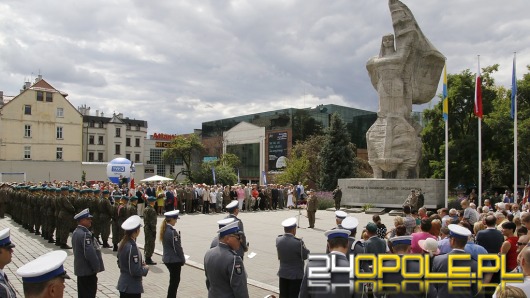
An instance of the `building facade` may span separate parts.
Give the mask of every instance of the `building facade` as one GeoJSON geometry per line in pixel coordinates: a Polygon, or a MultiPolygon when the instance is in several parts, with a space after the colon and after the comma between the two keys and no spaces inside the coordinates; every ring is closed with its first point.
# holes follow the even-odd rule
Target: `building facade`
{"type": "Polygon", "coordinates": [[[71,104],[66,98],[67,94],[56,89],[47,82],[39,75],[33,84],[26,82],[18,95],[5,102],[2,94],[0,110],[0,171],[5,182],[11,180],[19,181],[23,175],[27,180],[48,179],[78,180],[81,176],[82,116],[71,104]]]}
{"type": "Polygon", "coordinates": [[[112,115],[112,117],[104,117],[103,112],[96,111],[95,115],[90,115],[90,107],[83,106],[78,108],[83,117],[83,127],[82,136],[83,144],[82,157],[84,162],[108,162],[119,157],[124,157],[136,163],[144,163],[144,144],[147,134],[147,121],[132,119],[128,117],[124,117],[122,113],[112,115]]]}

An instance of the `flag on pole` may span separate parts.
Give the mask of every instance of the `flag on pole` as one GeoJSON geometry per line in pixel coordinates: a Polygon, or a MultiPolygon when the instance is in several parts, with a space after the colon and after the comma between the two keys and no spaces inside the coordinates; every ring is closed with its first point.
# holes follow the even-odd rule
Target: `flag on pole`
{"type": "Polygon", "coordinates": [[[474,113],[478,118],[482,118],[483,116],[482,101],[481,79],[480,64],[480,60],[478,60],[478,68],[476,76],[475,87],[475,96],[474,109],[474,113]]]}
{"type": "Polygon", "coordinates": [[[240,180],[240,176],[239,167],[238,170],[238,174],[237,172],[238,181],[238,185],[241,181],[240,180]]]}
{"type": "Polygon", "coordinates": [[[443,115],[444,121],[447,121],[448,119],[448,97],[447,84],[447,80],[446,63],[444,66],[443,85],[443,94],[442,92],[443,98],[443,115]]]}
{"type": "Polygon", "coordinates": [[[264,171],[262,171],[263,181],[264,181],[264,185],[267,186],[267,181],[266,172],[264,171]]]}
{"type": "Polygon", "coordinates": [[[212,172],[213,180],[213,184],[216,185],[216,178],[215,171],[215,167],[213,167],[211,168],[212,172]]]}
{"type": "Polygon", "coordinates": [[[514,54],[513,63],[512,80],[511,99],[511,118],[513,119],[516,117],[515,112],[516,98],[517,92],[517,88],[516,69],[516,58],[514,54]]]}

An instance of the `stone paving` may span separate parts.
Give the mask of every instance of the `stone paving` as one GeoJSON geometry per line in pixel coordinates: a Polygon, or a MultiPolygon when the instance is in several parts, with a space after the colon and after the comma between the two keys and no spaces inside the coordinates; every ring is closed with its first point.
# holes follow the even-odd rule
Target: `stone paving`
{"type": "MultiPolygon", "coordinates": [[[[312,253],[325,252],[326,243],[323,232],[335,226],[334,213],[329,211],[317,211],[315,229],[308,229],[308,222],[304,211],[286,209],[275,211],[246,212],[240,213],[239,217],[243,222],[249,244],[249,253],[256,253],[255,258],[248,258],[248,252],[245,257],[244,262],[248,277],[250,297],[264,297],[268,295],[278,293],[278,278],[276,274],[279,266],[275,246],[275,238],[284,232],[280,224],[286,218],[300,215],[299,226],[297,237],[303,238],[306,245],[312,253]]],[[[203,264],[203,258],[210,245],[212,239],[216,234],[217,226],[216,221],[226,217],[226,213],[205,215],[197,214],[183,215],[174,227],[181,231],[184,254],[191,256],[182,270],[181,279],[178,292],[178,297],[207,297],[203,264]]],[[[31,234],[7,217],[0,220],[0,230],[7,227],[11,228],[11,238],[15,246],[12,262],[4,268],[11,282],[18,292],[18,297],[23,297],[22,285],[21,280],[16,274],[16,269],[31,260],[45,253],[59,248],[47,242],[39,236],[31,234]]],[[[150,267],[150,273],[143,279],[145,297],[165,297],[169,278],[168,270],[161,262],[161,244],[157,238],[154,260],[158,264],[150,267]]],[[[102,249],[105,266],[105,271],[98,274],[98,292],[97,297],[118,297],[119,293],[115,288],[119,275],[119,270],[116,263],[116,254],[110,249],[102,249]]],[[[66,280],[65,297],[77,297],[76,284],[76,279],[73,273],[73,257],[72,250],[67,250],[68,256],[64,266],[73,280],[66,280]]],[[[371,220],[372,216],[362,213],[351,213],[360,220],[358,238],[364,226],[371,220]]],[[[386,214],[381,216],[383,223],[389,228],[393,227],[393,217],[386,214]]],[[[144,236],[143,231],[137,240],[139,246],[143,248],[144,236]]],[[[163,217],[158,216],[158,229],[163,221],[163,217]]]]}

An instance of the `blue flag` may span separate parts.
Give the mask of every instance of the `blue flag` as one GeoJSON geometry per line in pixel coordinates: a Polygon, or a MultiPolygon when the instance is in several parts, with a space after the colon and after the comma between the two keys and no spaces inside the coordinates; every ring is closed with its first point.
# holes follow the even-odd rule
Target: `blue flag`
{"type": "Polygon", "coordinates": [[[216,184],[216,178],[215,171],[215,167],[210,168],[212,169],[213,183],[215,186],[216,184]]]}
{"type": "Polygon", "coordinates": [[[513,63],[512,81],[511,98],[511,117],[513,120],[516,116],[515,113],[515,109],[517,92],[517,88],[516,69],[516,58],[514,54],[513,63]]]}
{"type": "Polygon", "coordinates": [[[267,186],[267,181],[266,172],[264,171],[262,171],[263,181],[264,181],[264,185],[267,186]]]}

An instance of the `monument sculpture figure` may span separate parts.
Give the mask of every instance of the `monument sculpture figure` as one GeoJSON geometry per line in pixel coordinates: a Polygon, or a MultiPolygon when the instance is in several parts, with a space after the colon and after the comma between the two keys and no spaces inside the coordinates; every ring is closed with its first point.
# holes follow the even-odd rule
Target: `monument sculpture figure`
{"type": "Polygon", "coordinates": [[[423,34],[409,8],[399,0],[388,0],[394,32],[383,36],[379,55],[371,58],[366,65],[372,84],[377,91],[379,96],[378,118],[367,133],[368,155],[369,161],[374,173],[374,178],[386,178],[392,176],[399,179],[412,178],[417,178],[422,145],[420,136],[421,128],[411,117],[412,104],[421,104],[429,102],[435,95],[445,61],[445,57],[435,48],[423,34]]]}

